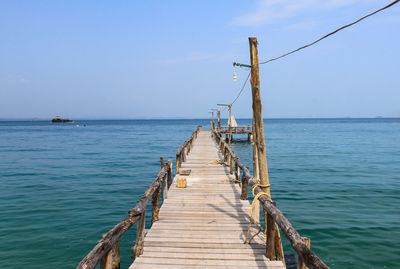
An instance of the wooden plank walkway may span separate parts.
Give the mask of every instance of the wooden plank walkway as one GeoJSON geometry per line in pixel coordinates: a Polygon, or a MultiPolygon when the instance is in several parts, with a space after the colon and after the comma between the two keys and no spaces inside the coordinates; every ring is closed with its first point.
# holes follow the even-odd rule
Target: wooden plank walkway
{"type": "Polygon", "coordinates": [[[159,219],[147,233],[144,243],[144,253],[133,262],[129,269],[152,268],[260,268],[280,269],[285,268],[281,261],[269,261],[265,256],[266,249],[262,233],[252,240],[252,244],[244,244],[249,221],[250,205],[248,201],[240,200],[241,188],[233,181],[234,177],[229,174],[229,167],[219,164],[210,164],[210,162],[223,158],[209,131],[201,131],[194,143],[194,147],[188,156],[186,162],[182,163],[181,170],[191,170],[191,174],[187,177],[187,188],[176,188],[176,177],[160,210],[159,219]]]}

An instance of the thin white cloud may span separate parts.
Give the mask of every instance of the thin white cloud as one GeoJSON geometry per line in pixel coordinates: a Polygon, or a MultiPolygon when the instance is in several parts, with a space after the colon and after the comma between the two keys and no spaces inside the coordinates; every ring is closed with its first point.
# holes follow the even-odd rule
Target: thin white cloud
{"type": "Polygon", "coordinates": [[[369,4],[373,2],[382,3],[382,1],[376,0],[258,0],[255,4],[251,11],[234,19],[230,23],[237,26],[258,26],[273,22],[278,20],[291,18],[304,13],[338,8],[355,4],[369,4]]]}

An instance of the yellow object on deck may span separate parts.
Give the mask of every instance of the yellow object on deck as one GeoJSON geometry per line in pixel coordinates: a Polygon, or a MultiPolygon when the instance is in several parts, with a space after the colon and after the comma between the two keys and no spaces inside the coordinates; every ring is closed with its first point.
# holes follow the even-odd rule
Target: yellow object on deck
{"type": "Polygon", "coordinates": [[[224,162],[222,160],[218,159],[216,160],[211,161],[207,164],[211,165],[220,164],[224,164],[224,162]]]}
{"type": "Polygon", "coordinates": [[[177,178],[177,187],[180,188],[186,188],[187,186],[187,182],[185,177],[181,177],[177,178]]]}

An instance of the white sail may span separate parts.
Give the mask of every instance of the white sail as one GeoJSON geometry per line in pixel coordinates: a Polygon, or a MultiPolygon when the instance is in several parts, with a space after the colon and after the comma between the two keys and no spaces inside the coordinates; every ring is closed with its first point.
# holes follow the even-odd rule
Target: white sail
{"type": "Polygon", "coordinates": [[[234,127],[238,127],[238,125],[236,121],[234,116],[232,115],[228,121],[228,126],[234,127]]]}

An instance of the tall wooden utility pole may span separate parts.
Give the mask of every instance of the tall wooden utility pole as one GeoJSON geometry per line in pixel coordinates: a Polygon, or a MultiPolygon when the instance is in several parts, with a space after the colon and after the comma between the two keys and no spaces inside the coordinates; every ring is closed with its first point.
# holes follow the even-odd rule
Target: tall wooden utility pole
{"type": "MultiPolygon", "coordinates": [[[[254,140],[257,150],[258,167],[260,183],[262,185],[270,185],[269,180],[264,133],[262,112],[262,108],[260,92],[259,65],[257,42],[257,38],[251,36],[249,39],[250,52],[251,70],[252,101],[254,129],[253,130],[254,140]]],[[[270,216],[264,212],[267,242],[267,257],[272,260],[282,260],[284,263],[283,250],[279,231],[271,216],[270,216]]],[[[270,187],[263,187],[262,189],[270,196],[270,187]]]]}
{"type": "MultiPolygon", "coordinates": [[[[250,49],[251,71],[252,98],[253,104],[252,103],[253,110],[254,131],[255,136],[254,143],[256,144],[258,156],[259,172],[260,184],[265,185],[269,185],[269,179],[267,163],[265,142],[264,133],[262,111],[262,106],[261,101],[260,90],[259,69],[257,43],[257,38],[253,37],[249,38],[250,49]]],[[[263,188],[264,191],[270,194],[270,188],[263,188]]]]}

